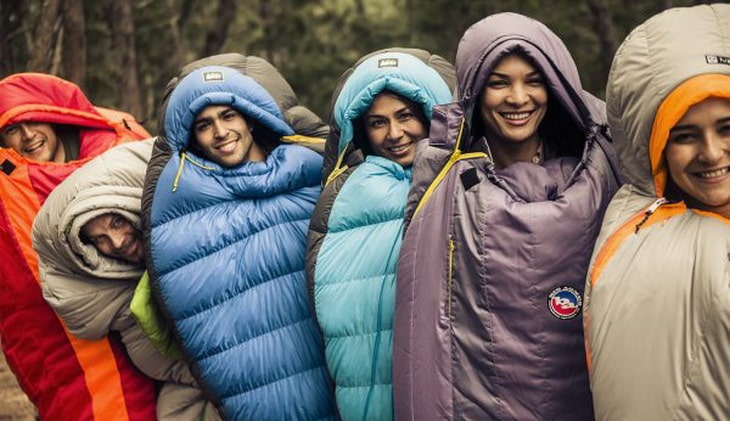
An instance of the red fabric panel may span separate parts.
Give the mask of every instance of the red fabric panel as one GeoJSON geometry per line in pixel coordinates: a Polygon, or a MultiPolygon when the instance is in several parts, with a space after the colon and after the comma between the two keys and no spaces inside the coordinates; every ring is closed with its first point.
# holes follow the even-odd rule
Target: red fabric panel
{"type": "MultiPolygon", "coordinates": [[[[12,150],[0,148],[0,164],[9,161],[16,167],[8,174],[0,171],[0,334],[4,353],[21,386],[38,408],[42,420],[155,420],[155,383],[140,373],[130,362],[119,343],[113,338],[97,341],[84,341],[71,336],[43,298],[39,284],[37,256],[31,246],[31,231],[33,219],[50,192],[75,169],[107,149],[124,141],[146,138],[150,135],[138,124],[135,132],[99,113],[75,85],[49,75],[24,74],[11,76],[0,81],[0,127],[12,122],[30,120],[80,125],[80,159],[66,164],[27,161],[12,150]]],[[[127,113],[116,113],[115,118],[126,116],[132,119],[127,113]]]]}

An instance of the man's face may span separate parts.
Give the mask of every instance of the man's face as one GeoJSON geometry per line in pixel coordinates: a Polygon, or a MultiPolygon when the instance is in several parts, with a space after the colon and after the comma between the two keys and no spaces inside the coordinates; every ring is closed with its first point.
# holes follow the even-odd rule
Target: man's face
{"type": "Polygon", "coordinates": [[[65,156],[64,148],[60,144],[52,125],[48,123],[32,122],[22,122],[9,125],[0,130],[0,143],[4,147],[11,148],[21,155],[28,159],[38,161],[48,161],[60,163],[64,162],[65,156]]]}
{"type": "Polygon", "coordinates": [[[82,228],[82,235],[87,238],[94,247],[103,255],[109,257],[119,259],[134,264],[142,264],[144,257],[144,250],[143,246],[142,233],[134,227],[130,221],[118,214],[112,213],[108,213],[96,217],[87,222],[82,228]]]}
{"type": "Polygon", "coordinates": [[[235,167],[246,161],[264,161],[266,157],[263,149],[255,143],[249,126],[241,113],[229,106],[217,105],[211,105],[202,110],[197,117],[193,125],[193,134],[196,142],[206,158],[225,167],[235,167]]]}

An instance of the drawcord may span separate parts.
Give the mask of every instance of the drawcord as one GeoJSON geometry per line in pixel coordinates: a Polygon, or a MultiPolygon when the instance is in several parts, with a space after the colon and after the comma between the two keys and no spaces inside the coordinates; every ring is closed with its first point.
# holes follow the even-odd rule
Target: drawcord
{"type": "Polygon", "coordinates": [[[643,219],[635,226],[635,233],[638,233],[641,227],[648,219],[659,207],[668,202],[667,198],[662,197],[653,202],[649,207],[645,210],[643,219]]]}
{"type": "MultiPolygon", "coordinates": [[[[382,309],[383,293],[386,282],[384,279],[380,286],[377,311],[376,334],[372,356],[371,377],[370,384],[365,403],[365,408],[363,414],[363,421],[368,420],[368,414],[375,385],[376,377],[376,372],[378,356],[378,350],[380,345],[382,329],[382,309]]],[[[392,247],[387,260],[386,269],[390,267],[395,251],[395,247],[392,247]]],[[[401,225],[399,237],[402,236],[403,225],[401,225]]],[[[396,268],[396,272],[392,274],[394,278],[396,277],[397,267],[396,268]]]]}
{"type": "Polygon", "coordinates": [[[190,162],[194,165],[200,168],[207,170],[214,170],[213,167],[206,166],[195,161],[187,155],[184,149],[180,149],[180,163],[177,170],[176,175],[173,182],[172,192],[176,192],[182,173],[184,166],[186,160],[190,162]]]}

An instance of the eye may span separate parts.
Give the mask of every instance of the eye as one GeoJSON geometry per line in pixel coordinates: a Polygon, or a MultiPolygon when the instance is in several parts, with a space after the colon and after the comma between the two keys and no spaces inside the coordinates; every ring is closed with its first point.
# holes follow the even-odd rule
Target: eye
{"type": "Polygon", "coordinates": [[[114,215],[111,222],[111,226],[113,229],[117,229],[121,227],[124,221],[123,222],[123,218],[119,215],[114,215]]]}
{"type": "Polygon", "coordinates": [[[492,79],[488,80],[486,85],[490,88],[495,89],[503,88],[508,86],[508,82],[506,80],[500,79],[492,79]]]}
{"type": "Polygon", "coordinates": [[[385,126],[386,124],[386,120],[381,118],[373,118],[368,120],[368,126],[373,129],[381,128],[385,126]]]}
{"type": "Polygon", "coordinates": [[[398,117],[400,121],[406,121],[411,119],[414,118],[414,113],[409,110],[407,110],[400,113],[399,113],[398,117]]]}
{"type": "Polygon", "coordinates": [[[236,111],[232,110],[229,110],[222,114],[223,121],[224,120],[229,121],[234,119],[238,117],[238,113],[236,111]]]}
{"type": "Polygon", "coordinates": [[[544,86],[544,81],[542,77],[535,77],[527,79],[527,84],[531,86],[538,87],[544,86]]]}
{"type": "Polygon", "coordinates": [[[13,124],[8,126],[0,133],[0,136],[4,137],[12,135],[18,132],[19,129],[17,124],[13,124]]]}
{"type": "Polygon", "coordinates": [[[670,133],[669,142],[674,143],[683,144],[692,142],[697,138],[693,132],[673,132],[675,133],[670,133]]]}
{"type": "Polygon", "coordinates": [[[720,134],[723,136],[730,136],[730,123],[726,123],[720,125],[717,130],[719,134],[720,134]]]}
{"type": "Polygon", "coordinates": [[[210,124],[206,121],[198,121],[200,122],[196,122],[194,126],[194,131],[197,132],[202,132],[206,130],[210,127],[210,124]]]}

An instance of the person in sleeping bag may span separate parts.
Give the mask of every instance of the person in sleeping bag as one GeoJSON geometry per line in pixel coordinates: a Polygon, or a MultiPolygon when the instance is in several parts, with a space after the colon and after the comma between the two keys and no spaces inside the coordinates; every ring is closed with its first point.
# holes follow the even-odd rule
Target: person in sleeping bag
{"type": "Polygon", "coordinates": [[[23,390],[37,408],[39,418],[45,420],[150,420],[155,418],[156,393],[154,381],[140,373],[128,359],[119,337],[112,335],[94,340],[81,339],[72,334],[44,299],[41,289],[38,255],[32,247],[31,230],[35,216],[55,187],[80,167],[113,146],[150,137],[149,133],[128,113],[95,106],[77,85],[49,74],[35,73],[17,73],[0,80],[0,213],[0,335],[7,362],[23,390]]]}
{"type": "Polygon", "coordinates": [[[407,225],[398,267],[393,337],[393,381],[396,418],[406,420],[506,420],[551,419],[592,420],[593,413],[584,348],[581,304],[590,255],[606,206],[621,183],[613,147],[606,130],[604,103],[582,90],[578,69],[563,42],[546,25],[520,14],[499,12],[472,25],[462,36],[456,53],[457,102],[435,108],[428,142],[414,158],[414,177],[406,213],[407,225]]]}
{"type": "Polygon", "coordinates": [[[203,396],[187,365],[178,356],[166,355],[158,349],[134,317],[131,306],[137,285],[145,269],[145,253],[140,219],[141,201],[146,169],[151,155],[154,138],[143,141],[126,143],[110,149],[75,171],[51,192],[35,219],[32,234],[33,245],[38,254],[43,295],[70,333],[79,339],[98,340],[117,333],[122,339],[127,356],[141,372],[161,383],[160,393],[150,392],[157,397],[156,419],[161,420],[219,420],[216,410],[203,396]]]}
{"type": "Polygon", "coordinates": [[[204,66],[191,71],[174,84],[163,110],[164,126],[149,165],[142,206],[149,257],[150,284],[161,310],[170,324],[178,346],[206,395],[215,403],[224,420],[333,420],[337,418],[330,379],[326,369],[322,341],[308,302],[304,267],[307,227],[321,188],[322,158],[303,136],[296,136],[271,94],[251,77],[226,66],[204,66]]]}
{"type": "Polygon", "coordinates": [[[596,420],[716,420],[728,418],[728,391],[730,387],[730,245],[730,66],[727,58],[730,47],[730,4],[714,4],[670,9],[653,16],[633,30],[622,43],[611,65],[606,92],[608,119],[627,180],[611,202],[605,216],[586,283],[585,332],[596,420]]]}
{"type": "Polygon", "coordinates": [[[337,405],[342,420],[393,420],[392,379],[392,329],[396,280],[395,275],[403,231],[405,204],[412,177],[412,166],[417,143],[428,135],[432,106],[451,101],[451,91],[445,80],[453,79],[453,67],[442,58],[422,50],[392,48],[369,54],[360,60],[341,77],[332,111],[333,123],[326,150],[337,163],[330,173],[310,224],[307,257],[308,282],[318,324],[323,333],[328,369],[335,383],[337,405]]]}

